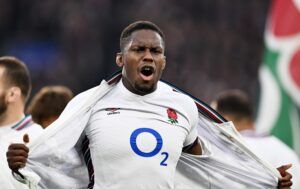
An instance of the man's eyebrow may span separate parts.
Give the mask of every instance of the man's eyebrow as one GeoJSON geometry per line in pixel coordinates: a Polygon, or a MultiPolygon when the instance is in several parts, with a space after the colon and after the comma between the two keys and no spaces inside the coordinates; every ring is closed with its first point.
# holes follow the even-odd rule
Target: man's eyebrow
{"type": "Polygon", "coordinates": [[[142,46],[140,47],[145,47],[149,46],[151,48],[162,48],[164,47],[160,44],[155,44],[151,45],[153,44],[147,45],[143,43],[134,43],[136,44],[132,43],[131,46],[131,47],[142,46]]]}

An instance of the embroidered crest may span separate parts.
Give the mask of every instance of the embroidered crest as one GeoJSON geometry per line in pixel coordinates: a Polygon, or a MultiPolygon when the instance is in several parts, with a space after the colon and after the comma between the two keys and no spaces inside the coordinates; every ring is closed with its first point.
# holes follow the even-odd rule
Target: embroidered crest
{"type": "Polygon", "coordinates": [[[170,108],[167,109],[168,119],[169,117],[168,121],[172,124],[178,123],[177,118],[178,118],[177,115],[176,111],[170,108]]]}

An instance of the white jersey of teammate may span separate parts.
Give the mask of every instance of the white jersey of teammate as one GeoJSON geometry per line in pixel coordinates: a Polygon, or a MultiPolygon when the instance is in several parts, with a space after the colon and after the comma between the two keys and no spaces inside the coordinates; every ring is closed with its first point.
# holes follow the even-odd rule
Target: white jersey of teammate
{"type": "Polygon", "coordinates": [[[95,188],[107,188],[114,189],[118,188],[143,189],[170,189],[174,187],[174,177],[176,166],[182,151],[183,147],[191,144],[196,140],[197,134],[196,127],[198,116],[196,105],[192,99],[186,95],[174,91],[169,87],[159,82],[156,90],[152,93],[142,96],[137,95],[132,93],[126,89],[121,81],[114,88],[96,104],[92,112],[92,115],[85,131],[90,143],[91,155],[95,172],[95,188]]]}
{"type": "Polygon", "coordinates": [[[42,127],[32,122],[31,117],[32,116],[24,116],[23,118],[15,123],[0,127],[0,159],[1,163],[0,164],[0,168],[1,172],[0,177],[1,188],[10,189],[26,189],[29,187],[17,181],[13,178],[12,173],[8,166],[6,158],[6,152],[9,145],[9,144],[22,142],[23,135],[26,133],[30,136],[30,139],[34,139],[43,131],[42,127]]]}

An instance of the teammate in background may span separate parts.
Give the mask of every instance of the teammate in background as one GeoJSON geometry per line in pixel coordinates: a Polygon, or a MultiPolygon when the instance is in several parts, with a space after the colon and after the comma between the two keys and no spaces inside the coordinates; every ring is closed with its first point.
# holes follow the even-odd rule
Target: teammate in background
{"type": "Polygon", "coordinates": [[[274,167],[278,167],[284,164],[292,163],[292,167],[288,170],[293,176],[292,180],[293,184],[292,188],[299,189],[300,187],[300,164],[299,159],[296,153],[285,144],[278,139],[276,137],[264,134],[257,134],[255,131],[254,117],[252,107],[249,99],[246,93],[242,91],[238,90],[229,90],[221,93],[212,101],[211,106],[218,112],[226,119],[233,122],[236,128],[244,138],[245,140],[255,152],[267,161],[271,163],[274,167]]]}
{"type": "Polygon", "coordinates": [[[25,64],[16,58],[7,56],[3,56],[5,57],[0,57],[0,142],[1,152],[0,157],[1,165],[0,169],[3,176],[4,177],[0,177],[1,189],[2,187],[7,188],[24,188],[28,187],[18,182],[11,176],[11,172],[8,167],[5,155],[5,152],[8,146],[12,142],[19,142],[18,139],[22,139],[23,134],[25,133],[29,134],[31,138],[35,138],[37,136],[41,133],[42,129],[39,125],[33,123],[30,116],[25,116],[24,111],[24,107],[27,100],[30,94],[31,88],[31,82],[29,73],[27,68],[25,64]]]}
{"type": "Polygon", "coordinates": [[[44,128],[45,128],[57,119],[68,103],[73,97],[73,92],[68,88],[64,86],[46,86],[41,89],[33,98],[29,104],[26,112],[31,115],[34,122],[40,125],[44,128]]]}

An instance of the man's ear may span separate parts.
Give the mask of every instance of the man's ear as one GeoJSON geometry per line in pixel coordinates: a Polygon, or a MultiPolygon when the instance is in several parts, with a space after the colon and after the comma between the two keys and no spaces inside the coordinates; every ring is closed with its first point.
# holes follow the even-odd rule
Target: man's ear
{"type": "Polygon", "coordinates": [[[166,56],[164,56],[164,61],[162,67],[162,69],[163,71],[166,65],[166,56]]]}
{"type": "Polygon", "coordinates": [[[22,93],[20,88],[18,87],[10,87],[12,88],[8,89],[8,92],[6,97],[8,102],[14,102],[21,98],[22,97],[22,93]]]}
{"type": "Polygon", "coordinates": [[[120,51],[118,54],[117,52],[116,58],[116,62],[117,66],[122,67],[123,67],[124,63],[123,62],[123,55],[120,51]]]}

